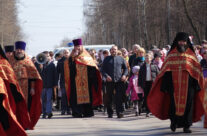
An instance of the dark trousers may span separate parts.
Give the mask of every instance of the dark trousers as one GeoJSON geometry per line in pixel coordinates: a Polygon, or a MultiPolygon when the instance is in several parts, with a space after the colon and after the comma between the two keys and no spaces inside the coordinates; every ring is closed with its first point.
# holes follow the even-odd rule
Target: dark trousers
{"type": "Polygon", "coordinates": [[[144,94],[144,106],[147,114],[150,112],[147,105],[147,98],[151,89],[152,85],[153,82],[151,81],[145,81],[144,94]]]}
{"type": "Polygon", "coordinates": [[[69,112],[70,110],[68,103],[67,95],[66,92],[65,88],[61,88],[62,97],[61,98],[61,109],[62,113],[69,112]]]}
{"type": "Polygon", "coordinates": [[[62,90],[57,89],[55,90],[56,96],[56,103],[55,108],[58,110],[60,110],[61,100],[61,96],[59,96],[59,92],[62,90]]]}
{"type": "Polygon", "coordinates": [[[115,101],[114,101],[115,103],[117,116],[120,113],[122,113],[124,109],[123,106],[123,101],[125,92],[124,87],[124,82],[107,82],[106,85],[106,96],[105,96],[107,100],[106,101],[107,113],[108,115],[112,115],[113,113],[112,105],[113,103],[113,97],[115,101]]]}
{"type": "Polygon", "coordinates": [[[0,95],[0,123],[2,126],[4,130],[5,130],[9,129],[10,125],[9,127],[9,117],[8,113],[5,109],[2,103],[3,101],[3,96],[0,95]]]}

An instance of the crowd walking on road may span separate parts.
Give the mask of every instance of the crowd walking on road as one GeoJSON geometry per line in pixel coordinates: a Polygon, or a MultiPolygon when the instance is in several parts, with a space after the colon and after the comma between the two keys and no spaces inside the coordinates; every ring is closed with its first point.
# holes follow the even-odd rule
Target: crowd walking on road
{"type": "Polygon", "coordinates": [[[183,128],[183,133],[191,133],[191,127],[193,123],[199,121],[204,114],[205,116],[204,127],[207,129],[207,41],[203,40],[201,45],[194,45],[192,40],[188,34],[184,32],[178,32],[175,37],[174,42],[170,45],[164,45],[162,49],[153,45],[148,51],[141,46],[135,43],[130,49],[123,48],[119,49],[119,45],[114,45],[109,49],[101,49],[97,51],[93,49],[89,50],[85,49],[81,39],[75,39],[72,41],[74,46],[73,50],[64,49],[55,54],[51,51],[43,51],[35,57],[30,57],[25,53],[26,45],[25,41],[18,41],[11,45],[4,46],[4,50],[0,47],[0,136],[10,136],[14,134],[18,136],[26,136],[26,130],[33,129],[40,118],[45,119],[52,119],[54,110],[60,111],[61,116],[69,115],[75,118],[88,118],[94,116],[94,110],[106,113],[108,118],[112,118],[117,117],[118,119],[125,118],[125,113],[126,109],[134,111],[134,116],[144,116],[149,119],[150,116],[154,116],[162,120],[169,119],[171,123],[169,127],[173,133],[178,128],[183,128]]]}

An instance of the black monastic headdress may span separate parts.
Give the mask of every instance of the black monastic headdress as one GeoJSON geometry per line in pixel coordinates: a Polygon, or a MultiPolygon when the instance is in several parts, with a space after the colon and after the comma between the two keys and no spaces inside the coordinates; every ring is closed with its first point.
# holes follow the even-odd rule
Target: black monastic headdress
{"type": "Polygon", "coordinates": [[[191,42],[190,41],[189,35],[187,33],[183,32],[178,32],[176,35],[176,36],[172,44],[169,53],[171,51],[178,46],[178,41],[185,40],[183,41],[187,41],[187,44],[192,51],[195,52],[193,48],[193,46],[191,42]]]}
{"type": "Polygon", "coordinates": [[[7,58],[3,50],[1,44],[0,47],[0,54],[3,58],[7,59],[7,58]]]}

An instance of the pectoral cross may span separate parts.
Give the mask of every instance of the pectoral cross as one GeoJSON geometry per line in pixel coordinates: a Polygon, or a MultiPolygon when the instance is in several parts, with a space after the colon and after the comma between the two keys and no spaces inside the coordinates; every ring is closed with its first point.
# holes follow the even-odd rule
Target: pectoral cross
{"type": "Polygon", "coordinates": [[[22,72],[20,71],[18,71],[18,77],[21,77],[22,72]]]}

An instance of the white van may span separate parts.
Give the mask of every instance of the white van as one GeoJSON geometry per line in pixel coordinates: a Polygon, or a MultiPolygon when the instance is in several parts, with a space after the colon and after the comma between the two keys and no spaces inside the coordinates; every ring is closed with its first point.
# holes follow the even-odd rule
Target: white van
{"type": "MultiPolygon", "coordinates": [[[[83,46],[86,50],[95,49],[96,51],[97,52],[102,49],[103,50],[110,50],[110,48],[115,44],[110,44],[112,45],[83,45],[83,46]]],[[[73,46],[71,47],[61,47],[54,49],[53,53],[54,51],[54,54],[58,53],[64,49],[69,49],[70,51],[71,52],[73,48],[73,46]]]]}

